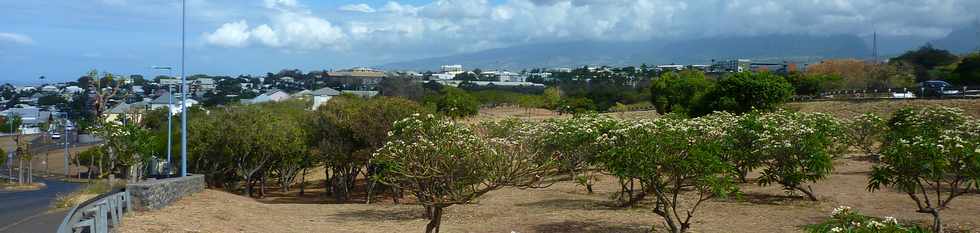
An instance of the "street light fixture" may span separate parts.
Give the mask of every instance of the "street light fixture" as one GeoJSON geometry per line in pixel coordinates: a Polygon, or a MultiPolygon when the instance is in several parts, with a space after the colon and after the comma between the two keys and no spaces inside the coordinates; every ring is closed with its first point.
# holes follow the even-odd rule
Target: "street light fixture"
{"type": "MultiPolygon", "coordinates": [[[[168,120],[167,148],[167,164],[166,173],[168,177],[171,174],[172,168],[172,119],[173,115],[172,111],[173,103],[173,94],[172,85],[167,85],[169,98],[168,111],[167,116],[168,120]]],[[[168,66],[154,66],[153,69],[158,70],[168,70],[168,76],[172,76],[172,67],[168,66]]]]}
{"type": "Polygon", "coordinates": [[[181,102],[181,177],[185,177],[187,174],[187,133],[186,129],[187,123],[187,113],[186,104],[187,100],[186,87],[187,89],[185,72],[186,68],[185,63],[185,51],[186,29],[186,0],[181,0],[181,64],[180,68],[182,101],[181,102]]]}

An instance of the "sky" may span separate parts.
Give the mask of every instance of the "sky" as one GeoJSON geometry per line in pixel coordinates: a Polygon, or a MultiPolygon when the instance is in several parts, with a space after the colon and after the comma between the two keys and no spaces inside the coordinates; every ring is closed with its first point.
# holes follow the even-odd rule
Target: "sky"
{"type": "MultiPolygon", "coordinates": [[[[187,0],[186,73],[221,75],[262,74],[283,69],[325,70],[367,66],[526,44],[587,40],[602,41],[640,41],[656,39],[676,40],[721,36],[746,36],[776,34],[802,34],[821,35],[850,34],[865,36],[876,30],[882,36],[906,36],[929,39],[941,38],[953,30],[974,23],[980,10],[980,1],[973,0],[555,0],[187,0]]],[[[40,82],[73,80],[93,69],[118,74],[162,75],[153,66],[178,66],[180,62],[180,0],[48,0],[40,1],[0,0],[0,71],[0,82],[27,84],[40,82]]]]}

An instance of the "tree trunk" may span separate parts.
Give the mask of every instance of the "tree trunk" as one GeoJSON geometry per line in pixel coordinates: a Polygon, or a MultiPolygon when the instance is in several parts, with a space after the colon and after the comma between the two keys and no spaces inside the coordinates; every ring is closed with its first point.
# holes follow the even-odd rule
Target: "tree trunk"
{"type": "Polygon", "coordinates": [[[301,181],[299,187],[299,191],[298,196],[302,197],[305,193],[305,179],[307,172],[307,170],[309,169],[305,168],[302,170],[301,181]]]}
{"type": "Polygon", "coordinates": [[[932,228],[934,233],[944,233],[944,231],[938,209],[932,209],[931,213],[933,217],[933,224],[932,228]]]}
{"type": "Polygon", "coordinates": [[[431,207],[432,209],[432,217],[429,223],[427,224],[426,229],[426,233],[438,233],[440,225],[441,225],[442,207],[431,207]]]}
{"type": "Polygon", "coordinates": [[[246,177],[245,180],[245,189],[244,189],[246,197],[252,197],[252,186],[253,188],[252,180],[250,177],[246,177]]]}
{"type": "Polygon", "coordinates": [[[814,201],[818,201],[818,198],[813,194],[812,190],[808,185],[808,188],[804,188],[797,186],[793,186],[793,188],[802,192],[806,195],[809,200],[814,201]]]}

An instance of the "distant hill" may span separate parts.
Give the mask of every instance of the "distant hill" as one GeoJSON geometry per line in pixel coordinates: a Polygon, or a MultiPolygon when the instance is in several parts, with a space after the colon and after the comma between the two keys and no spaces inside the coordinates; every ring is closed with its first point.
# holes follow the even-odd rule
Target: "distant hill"
{"type": "Polygon", "coordinates": [[[576,67],[586,65],[622,65],[679,63],[677,64],[707,63],[714,59],[744,58],[762,60],[771,60],[809,58],[870,57],[870,49],[862,39],[856,36],[845,35],[827,36],[793,35],[770,35],[747,37],[723,37],[676,41],[607,42],[585,41],[533,44],[493,49],[470,53],[385,64],[379,67],[386,69],[436,70],[442,64],[461,64],[469,68],[499,68],[513,70],[542,67],[576,67]]]}
{"type": "Polygon", "coordinates": [[[975,51],[980,45],[980,38],[978,38],[977,31],[979,26],[973,25],[975,26],[961,28],[953,31],[943,38],[931,42],[934,47],[948,50],[954,53],[965,53],[975,51]]]}

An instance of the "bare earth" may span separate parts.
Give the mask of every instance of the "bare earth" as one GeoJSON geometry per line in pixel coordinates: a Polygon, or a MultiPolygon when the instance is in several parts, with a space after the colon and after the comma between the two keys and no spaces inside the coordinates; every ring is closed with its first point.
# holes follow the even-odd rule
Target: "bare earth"
{"type": "MultiPolygon", "coordinates": [[[[121,232],[399,232],[422,232],[427,221],[421,217],[421,206],[389,204],[267,204],[248,198],[216,190],[207,190],[159,211],[139,213],[125,219],[125,224],[121,232]]],[[[444,219],[443,232],[645,232],[653,226],[663,230],[661,220],[645,206],[629,209],[613,207],[609,197],[619,189],[615,178],[605,177],[596,188],[596,194],[587,194],[583,188],[565,180],[548,188],[534,190],[504,189],[488,193],[475,204],[450,207],[444,219]]],[[[813,186],[822,201],[813,203],[788,195],[778,187],[760,187],[750,184],[742,185],[743,197],[735,199],[720,199],[706,202],[697,213],[692,232],[800,232],[803,225],[816,223],[827,217],[833,208],[840,205],[846,205],[872,216],[893,216],[905,221],[924,223],[930,221],[930,216],[913,212],[914,204],[905,194],[887,191],[872,193],[865,191],[870,163],[851,159],[837,161],[835,173],[828,179],[813,186]]],[[[980,226],[980,194],[960,196],[942,215],[949,228],[975,232],[980,226]]]]}

